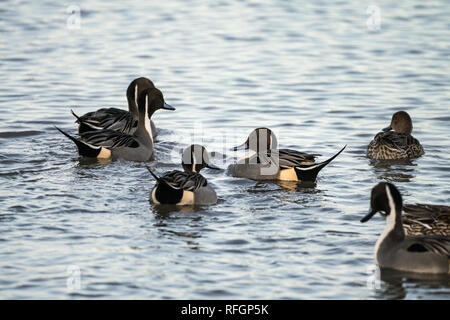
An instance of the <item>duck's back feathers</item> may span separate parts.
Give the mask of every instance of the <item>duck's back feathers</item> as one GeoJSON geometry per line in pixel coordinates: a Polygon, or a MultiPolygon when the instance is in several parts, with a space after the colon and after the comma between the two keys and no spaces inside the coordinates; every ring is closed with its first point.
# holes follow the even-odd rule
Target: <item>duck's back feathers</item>
{"type": "Polygon", "coordinates": [[[402,219],[404,229],[408,235],[438,235],[450,237],[450,207],[441,205],[419,204],[403,206],[404,213],[402,219]]]}
{"type": "Polygon", "coordinates": [[[286,169],[291,168],[302,165],[309,165],[315,163],[315,157],[322,155],[320,154],[311,154],[298,151],[290,149],[279,149],[279,161],[280,169],[286,169]]]}
{"type": "Polygon", "coordinates": [[[160,181],[163,181],[172,187],[176,189],[181,189],[186,191],[190,191],[194,192],[203,187],[207,186],[207,181],[201,174],[193,172],[187,172],[176,170],[170,171],[165,173],[160,179],[160,181]]]}
{"type": "Polygon", "coordinates": [[[111,149],[113,148],[124,147],[135,148],[139,147],[139,143],[133,136],[119,132],[109,129],[102,130],[97,130],[85,132],[79,135],[84,142],[91,144],[95,146],[99,146],[106,147],[111,149]]]}
{"type": "Polygon", "coordinates": [[[96,111],[88,113],[82,116],[77,118],[76,122],[80,124],[84,122],[85,126],[80,125],[79,132],[80,134],[89,130],[86,129],[86,125],[91,127],[93,129],[109,129],[117,131],[124,133],[133,133],[137,126],[137,119],[134,119],[132,115],[129,111],[123,110],[116,108],[103,108],[96,111]]]}
{"type": "Polygon", "coordinates": [[[385,132],[379,132],[370,143],[367,149],[367,157],[378,160],[390,160],[395,159],[416,158],[424,154],[423,148],[418,140],[411,135],[403,134],[392,131],[385,132]]]}
{"type": "Polygon", "coordinates": [[[157,183],[153,189],[151,195],[152,201],[157,204],[194,205],[192,204],[207,205],[217,203],[217,197],[214,191],[207,183],[207,181],[201,174],[193,172],[184,172],[176,170],[165,173],[162,177],[158,177],[152,173],[150,169],[148,168],[157,181],[157,183]]]}

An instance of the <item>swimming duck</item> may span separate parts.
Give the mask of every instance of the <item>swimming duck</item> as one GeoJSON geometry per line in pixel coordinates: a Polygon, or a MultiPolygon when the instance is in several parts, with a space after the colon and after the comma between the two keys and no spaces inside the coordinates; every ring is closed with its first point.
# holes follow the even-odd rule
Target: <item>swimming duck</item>
{"type": "Polygon", "coordinates": [[[157,182],[151,193],[151,201],[155,204],[193,205],[211,205],[217,203],[217,196],[214,190],[208,183],[206,179],[199,173],[202,168],[221,169],[209,163],[209,159],[207,151],[203,146],[194,144],[184,150],[182,157],[182,166],[184,171],[177,170],[166,172],[163,176],[159,177],[154,174],[150,168],[146,167],[157,182]]]}
{"type": "Polygon", "coordinates": [[[315,158],[321,154],[310,154],[289,149],[277,149],[277,140],[275,135],[269,128],[257,128],[251,132],[247,140],[242,145],[232,148],[233,151],[243,149],[255,152],[241,159],[234,164],[229,166],[230,173],[234,176],[248,178],[255,180],[272,180],[295,181],[315,181],[318,173],[322,169],[342,152],[346,146],[343,147],[336,155],[325,161],[318,163],[315,162],[315,158]]]}
{"type": "Polygon", "coordinates": [[[367,156],[372,159],[379,160],[388,160],[399,159],[416,158],[424,154],[424,150],[419,141],[412,136],[411,133],[413,129],[411,118],[407,112],[403,111],[398,111],[392,117],[391,124],[386,128],[382,129],[382,132],[379,132],[369,144],[367,150],[367,156]]]}
{"type": "Polygon", "coordinates": [[[404,205],[403,207],[404,213],[402,217],[403,226],[407,235],[435,235],[450,236],[450,206],[427,204],[415,204],[413,205],[404,205]]]}
{"type": "MultiPolygon", "coordinates": [[[[67,133],[56,127],[59,131],[73,141],[77,146],[80,155],[85,157],[102,158],[122,158],[126,160],[137,161],[149,161],[153,155],[153,138],[150,123],[150,119],[153,113],[159,109],[175,110],[176,109],[164,103],[162,92],[155,88],[150,88],[143,91],[140,96],[138,102],[139,119],[137,129],[132,135],[123,133],[110,129],[94,130],[81,133],[79,138],[72,137],[67,133]]],[[[83,121],[80,117],[79,121],[82,125],[83,121]]]]}
{"type": "Polygon", "coordinates": [[[386,219],[386,226],[384,231],[377,240],[375,247],[375,259],[380,268],[393,269],[407,272],[441,274],[448,274],[450,271],[449,265],[450,253],[450,237],[434,235],[406,236],[404,230],[402,222],[402,198],[400,193],[394,185],[390,183],[381,182],[372,189],[371,198],[371,208],[369,212],[360,222],[366,222],[378,212],[386,219]]]}
{"type": "MultiPolygon", "coordinates": [[[[80,134],[87,131],[102,129],[109,129],[132,135],[136,130],[139,117],[138,106],[138,99],[143,90],[155,87],[152,81],[144,77],[140,77],[132,81],[128,87],[126,94],[128,102],[129,111],[116,108],[102,108],[96,111],[87,113],[79,117],[72,112],[77,119],[76,121],[79,125],[79,129],[78,131],[80,134]]],[[[153,138],[157,137],[157,130],[154,122],[150,120],[153,138]]]]}

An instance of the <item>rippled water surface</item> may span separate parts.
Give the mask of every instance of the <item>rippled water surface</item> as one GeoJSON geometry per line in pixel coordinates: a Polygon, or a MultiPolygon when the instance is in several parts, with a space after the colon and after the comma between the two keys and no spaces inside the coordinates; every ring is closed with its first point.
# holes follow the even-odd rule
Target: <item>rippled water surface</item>
{"type": "Polygon", "coordinates": [[[371,283],[374,245],[385,224],[379,216],[364,225],[358,221],[368,211],[370,190],[378,181],[389,180],[399,187],[406,202],[450,203],[449,24],[449,1],[378,2],[381,20],[379,31],[365,10],[372,3],[361,2],[231,1],[167,1],[111,3],[84,0],[74,4],[81,9],[79,30],[75,14],[69,15],[67,5],[59,2],[10,1],[0,2],[0,299],[57,298],[232,299],[309,299],[313,298],[354,299],[450,299],[449,278],[421,280],[402,277],[371,283]],[[323,160],[348,143],[347,150],[322,171],[315,186],[263,183],[230,177],[226,171],[203,171],[221,199],[216,206],[178,210],[153,207],[149,202],[149,192],[154,183],[143,164],[119,160],[107,163],[79,160],[74,144],[55,130],[54,124],[75,134],[76,130],[70,108],[81,114],[103,106],[126,108],[125,91],[130,81],[139,76],[149,77],[163,92],[167,102],[178,109],[174,112],[159,110],[153,117],[160,130],[154,162],[148,164],[159,173],[180,167],[180,150],[195,141],[224,156],[215,158],[214,163],[224,168],[235,159],[229,148],[242,142],[253,128],[267,126],[275,130],[280,146],[323,154],[323,160]],[[421,141],[427,154],[408,163],[382,165],[370,162],[365,156],[365,148],[375,133],[388,125],[393,111],[408,110],[414,121],[414,136],[421,141]]]}

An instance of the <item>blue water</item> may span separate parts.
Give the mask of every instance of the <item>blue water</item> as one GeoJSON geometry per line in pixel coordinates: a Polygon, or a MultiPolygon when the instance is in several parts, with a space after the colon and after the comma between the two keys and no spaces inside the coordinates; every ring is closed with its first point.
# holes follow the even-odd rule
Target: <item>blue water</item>
{"type": "Polygon", "coordinates": [[[69,4],[56,1],[3,1],[0,6],[0,299],[72,299],[76,298],[153,299],[450,299],[450,279],[417,280],[404,277],[372,283],[374,245],[385,224],[379,216],[364,225],[358,221],[368,210],[371,187],[384,179],[398,185],[406,203],[423,202],[449,205],[450,159],[450,57],[450,1],[376,2],[377,8],[367,12],[370,2],[230,1],[167,1],[108,3],[100,1],[78,1],[68,10],[69,4]],[[201,143],[209,150],[225,155],[214,159],[215,164],[225,169],[236,157],[227,149],[243,142],[253,128],[265,126],[276,132],[281,147],[321,153],[326,159],[347,143],[347,150],[322,171],[315,186],[263,183],[230,177],[225,171],[203,171],[220,198],[217,206],[168,210],[152,206],[147,199],[154,182],[143,164],[119,160],[108,163],[79,160],[74,144],[55,130],[53,124],[74,133],[76,129],[70,108],[81,114],[107,105],[126,109],[125,91],[129,83],[138,76],[148,76],[164,94],[166,101],[178,109],[174,112],[159,110],[153,118],[160,131],[154,162],[148,164],[159,173],[180,167],[180,150],[192,143],[201,143]],[[388,125],[393,112],[406,109],[413,118],[414,136],[422,142],[426,155],[407,164],[379,166],[365,158],[365,147],[377,132],[388,125]]]}

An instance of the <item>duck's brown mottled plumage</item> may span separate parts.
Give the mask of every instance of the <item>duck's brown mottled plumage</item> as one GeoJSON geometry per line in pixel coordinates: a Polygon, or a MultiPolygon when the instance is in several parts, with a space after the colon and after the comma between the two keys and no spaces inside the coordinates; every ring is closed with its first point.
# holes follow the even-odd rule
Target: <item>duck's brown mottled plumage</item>
{"type": "Polygon", "coordinates": [[[413,205],[404,205],[403,207],[404,213],[402,219],[404,229],[407,235],[431,235],[450,236],[450,207],[441,205],[419,204],[413,205]]]}
{"type": "Polygon", "coordinates": [[[379,160],[386,160],[401,159],[416,158],[424,154],[424,150],[419,141],[410,135],[402,134],[392,131],[378,133],[370,143],[367,150],[367,156],[372,159],[379,160]]]}
{"type": "Polygon", "coordinates": [[[423,148],[418,140],[411,135],[413,127],[411,118],[407,112],[403,111],[400,111],[393,114],[390,125],[381,132],[379,132],[369,144],[367,150],[367,156],[372,159],[379,160],[392,160],[401,159],[416,158],[424,154],[423,148]]]}

